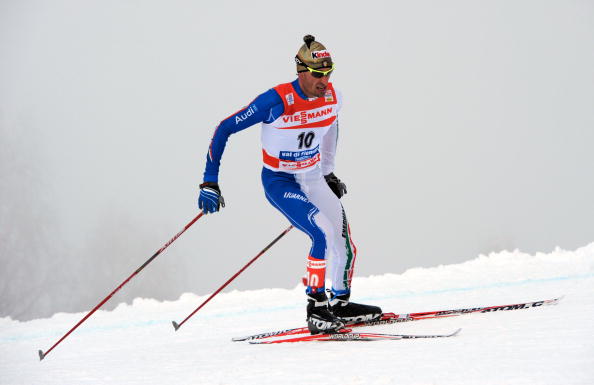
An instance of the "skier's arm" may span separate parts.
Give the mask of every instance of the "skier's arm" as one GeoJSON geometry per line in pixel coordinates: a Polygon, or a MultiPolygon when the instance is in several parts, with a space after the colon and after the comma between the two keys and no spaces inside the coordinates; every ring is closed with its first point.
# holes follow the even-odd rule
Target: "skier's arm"
{"type": "MultiPolygon", "coordinates": [[[[329,186],[338,198],[340,198],[347,193],[346,186],[334,173],[336,152],[339,133],[339,120],[337,117],[322,140],[321,147],[321,166],[323,174],[329,186]]],[[[340,110],[342,103],[342,96],[338,91],[337,94],[338,104],[337,109],[340,110]]]]}
{"type": "Polygon", "coordinates": [[[260,95],[245,107],[222,121],[220,123],[215,130],[209,148],[206,159],[206,163],[203,181],[217,183],[221,159],[229,136],[253,125],[269,119],[270,115],[273,110],[278,114],[277,109],[283,106],[282,100],[278,94],[273,88],[260,95]]]}
{"type": "Polygon", "coordinates": [[[322,157],[322,171],[328,185],[338,198],[340,198],[347,193],[346,186],[334,173],[334,168],[338,134],[338,119],[336,119],[323,139],[321,147],[322,157]]]}
{"type": "Polygon", "coordinates": [[[325,135],[322,140],[321,147],[321,164],[323,175],[327,175],[333,172],[335,167],[335,158],[337,146],[339,125],[337,118],[332,124],[325,135]]]}
{"type": "MultiPolygon", "coordinates": [[[[335,166],[335,158],[339,133],[339,121],[338,116],[330,127],[325,135],[322,139],[321,148],[321,166],[323,175],[327,175],[333,173],[335,166]]],[[[335,91],[337,96],[337,111],[340,111],[342,104],[342,95],[339,91],[335,91]]]]}

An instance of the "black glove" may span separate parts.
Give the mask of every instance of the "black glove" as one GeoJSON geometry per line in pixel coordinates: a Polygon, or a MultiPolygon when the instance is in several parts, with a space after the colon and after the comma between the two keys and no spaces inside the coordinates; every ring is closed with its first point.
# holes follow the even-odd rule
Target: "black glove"
{"type": "Polygon", "coordinates": [[[346,185],[337,177],[333,174],[335,173],[331,173],[329,174],[324,176],[325,179],[328,185],[338,198],[340,198],[347,193],[346,185]]]}
{"type": "Polygon", "coordinates": [[[225,207],[225,203],[224,199],[221,194],[220,189],[217,182],[205,182],[199,185],[201,191],[198,200],[198,206],[205,214],[212,213],[219,211],[220,207],[225,207]]]}

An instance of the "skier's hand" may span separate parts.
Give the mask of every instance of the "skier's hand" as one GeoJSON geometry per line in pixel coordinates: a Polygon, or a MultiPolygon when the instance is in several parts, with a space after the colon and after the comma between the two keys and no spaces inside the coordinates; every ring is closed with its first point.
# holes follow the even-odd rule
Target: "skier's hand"
{"type": "Polygon", "coordinates": [[[324,177],[328,185],[338,198],[340,198],[347,193],[346,185],[333,173],[324,176],[324,177]]]}
{"type": "Polygon", "coordinates": [[[218,183],[214,182],[204,182],[199,186],[201,191],[198,200],[198,206],[205,214],[212,213],[219,211],[220,207],[225,207],[225,203],[220,190],[218,183]]]}

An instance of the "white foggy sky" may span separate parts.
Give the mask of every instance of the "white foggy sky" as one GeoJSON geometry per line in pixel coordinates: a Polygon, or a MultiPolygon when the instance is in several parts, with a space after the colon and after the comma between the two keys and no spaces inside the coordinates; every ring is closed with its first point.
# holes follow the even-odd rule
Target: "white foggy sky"
{"type": "MultiPolygon", "coordinates": [[[[356,275],[369,275],[466,260],[491,251],[517,248],[529,252],[582,246],[594,240],[594,184],[592,176],[594,134],[594,3],[587,1],[391,1],[303,3],[269,1],[5,1],[0,2],[0,258],[2,263],[1,313],[19,317],[90,308],[147,259],[194,216],[208,142],[217,123],[272,86],[295,79],[293,59],[304,35],[311,33],[327,46],[338,64],[332,80],[344,95],[336,174],[347,183],[349,193],[343,200],[359,252],[356,275]]],[[[265,201],[260,183],[261,157],[258,126],[231,137],[222,163],[221,188],[228,205],[222,213],[202,219],[121,292],[113,303],[138,296],[174,299],[184,291],[211,292],[281,232],[289,223],[265,201]]],[[[235,288],[294,287],[302,275],[310,240],[294,230],[233,284],[235,288]]]]}

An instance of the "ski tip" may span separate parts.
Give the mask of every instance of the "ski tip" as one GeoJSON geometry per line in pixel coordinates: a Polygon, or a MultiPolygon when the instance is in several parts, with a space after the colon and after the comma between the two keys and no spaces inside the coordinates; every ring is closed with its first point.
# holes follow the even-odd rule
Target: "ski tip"
{"type": "Polygon", "coordinates": [[[462,329],[460,328],[458,329],[451,334],[450,336],[457,336],[460,332],[462,329]]]}
{"type": "Polygon", "coordinates": [[[180,326],[177,322],[173,321],[172,320],[172,324],[176,332],[179,328],[180,328],[180,326]]]}
{"type": "Polygon", "coordinates": [[[38,350],[38,353],[40,361],[42,361],[45,357],[45,355],[42,350],[38,350]]]}

